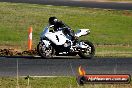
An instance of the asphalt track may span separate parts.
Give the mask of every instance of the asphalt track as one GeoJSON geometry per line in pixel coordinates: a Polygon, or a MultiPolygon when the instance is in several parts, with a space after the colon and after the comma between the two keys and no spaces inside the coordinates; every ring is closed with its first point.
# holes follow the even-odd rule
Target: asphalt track
{"type": "Polygon", "coordinates": [[[66,0],[0,0],[0,2],[11,2],[22,3],[26,3],[41,4],[48,5],[63,6],[72,6],[83,7],[96,8],[111,9],[126,10],[132,10],[132,3],[123,3],[109,2],[103,2],[89,1],[84,2],[86,1],[80,1],[66,0]]]}
{"type": "Polygon", "coordinates": [[[78,68],[80,65],[85,69],[87,74],[110,74],[108,73],[115,74],[131,74],[132,76],[132,58],[96,58],[96,57],[92,59],[80,59],[77,57],[57,57],[53,59],[44,59],[37,57],[0,57],[0,76],[16,76],[17,68],[17,59],[18,61],[19,76],[25,76],[29,75],[34,76],[76,76],[78,73],[78,68]]]}

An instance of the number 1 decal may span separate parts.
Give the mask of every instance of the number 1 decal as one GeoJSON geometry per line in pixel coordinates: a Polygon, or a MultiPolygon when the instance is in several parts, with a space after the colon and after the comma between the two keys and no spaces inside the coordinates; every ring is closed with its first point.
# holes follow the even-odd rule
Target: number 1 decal
{"type": "Polygon", "coordinates": [[[56,36],[56,41],[57,39],[59,43],[59,39],[57,35],[56,36]]]}

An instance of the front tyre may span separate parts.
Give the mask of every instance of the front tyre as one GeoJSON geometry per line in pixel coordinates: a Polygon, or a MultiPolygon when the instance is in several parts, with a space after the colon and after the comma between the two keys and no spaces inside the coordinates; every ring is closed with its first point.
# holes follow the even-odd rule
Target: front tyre
{"type": "Polygon", "coordinates": [[[37,51],[40,56],[44,58],[52,58],[54,54],[54,50],[52,46],[50,44],[47,48],[43,42],[40,42],[37,46],[37,51]]]}
{"type": "Polygon", "coordinates": [[[82,58],[87,59],[91,59],[95,54],[95,48],[92,42],[88,41],[84,40],[86,41],[80,41],[85,43],[84,44],[88,47],[84,49],[80,49],[79,53],[77,54],[82,58]]]}

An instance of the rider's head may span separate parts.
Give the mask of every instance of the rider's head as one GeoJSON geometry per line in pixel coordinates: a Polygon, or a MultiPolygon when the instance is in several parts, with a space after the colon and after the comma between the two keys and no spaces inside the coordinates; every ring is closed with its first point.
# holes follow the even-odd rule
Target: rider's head
{"type": "Polygon", "coordinates": [[[58,23],[58,19],[55,17],[50,17],[49,20],[49,24],[52,25],[54,25],[57,21],[58,23]]]}

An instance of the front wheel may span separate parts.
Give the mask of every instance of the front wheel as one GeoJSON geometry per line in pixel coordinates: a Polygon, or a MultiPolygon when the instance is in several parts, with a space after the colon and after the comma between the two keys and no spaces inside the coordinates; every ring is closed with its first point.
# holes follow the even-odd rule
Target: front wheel
{"type": "Polygon", "coordinates": [[[87,59],[91,59],[95,54],[95,48],[92,42],[88,41],[80,41],[85,43],[83,44],[88,47],[86,48],[80,49],[80,50],[78,54],[81,58],[87,59]]]}
{"type": "Polygon", "coordinates": [[[43,42],[40,42],[37,46],[37,50],[39,55],[44,58],[52,58],[54,54],[54,50],[52,46],[50,44],[47,48],[43,42]]]}

